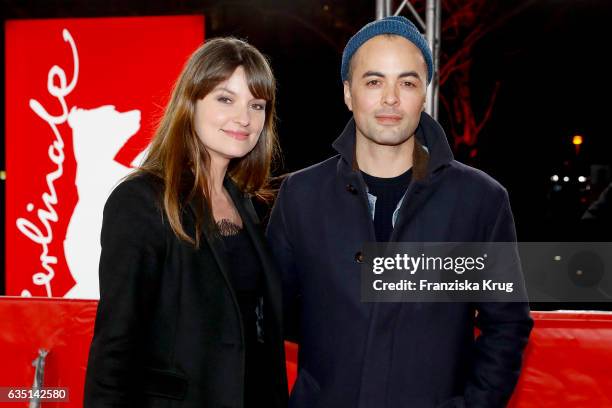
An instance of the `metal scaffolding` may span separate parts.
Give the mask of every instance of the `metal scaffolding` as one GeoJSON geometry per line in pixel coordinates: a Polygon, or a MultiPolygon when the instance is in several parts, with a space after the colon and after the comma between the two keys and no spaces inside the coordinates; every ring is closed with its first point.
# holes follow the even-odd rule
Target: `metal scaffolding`
{"type": "Polygon", "coordinates": [[[420,28],[425,31],[425,35],[428,43],[432,51],[434,66],[434,71],[432,80],[427,90],[426,112],[436,119],[438,118],[438,103],[439,81],[438,69],[441,37],[441,0],[426,0],[426,21],[424,22],[410,2],[410,0],[403,0],[399,7],[392,13],[392,0],[376,0],[376,19],[380,19],[392,15],[396,16],[407,9],[412,15],[413,19],[420,28]]]}

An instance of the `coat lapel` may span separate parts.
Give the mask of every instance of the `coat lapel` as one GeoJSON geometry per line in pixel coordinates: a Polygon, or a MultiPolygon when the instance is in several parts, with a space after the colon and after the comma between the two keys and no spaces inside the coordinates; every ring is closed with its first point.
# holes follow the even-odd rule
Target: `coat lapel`
{"type": "MultiPolygon", "coordinates": [[[[264,273],[264,279],[267,293],[269,294],[269,301],[275,322],[280,327],[282,321],[281,316],[282,304],[282,293],[280,281],[280,276],[277,271],[272,257],[266,244],[264,236],[258,225],[257,215],[249,198],[244,197],[232,180],[227,176],[224,181],[224,186],[227,190],[242,220],[245,229],[251,239],[255,249],[260,259],[264,273]]],[[[221,250],[219,240],[207,233],[203,233],[204,236],[210,248],[214,258],[223,276],[232,296],[236,309],[239,310],[239,305],[229,277],[229,268],[225,261],[225,257],[221,250]]],[[[191,209],[195,214],[194,202],[189,203],[191,209]]]]}
{"type": "Polygon", "coordinates": [[[225,186],[232,199],[241,218],[245,229],[251,239],[255,249],[260,259],[264,274],[266,290],[269,295],[268,299],[277,324],[281,324],[282,293],[281,291],[280,276],[276,268],[271,254],[266,244],[263,232],[260,228],[256,213],[250,198],[244,196],[230,178],[226,177],[224,183],[225,186]]]}
{"type": "MultiPolygon", "coordinates": [[[[236,314],[240,316],[240,308],[235,291],[234,291],[232,283],[229,277],[229,268],[225,260],[225,256],[222,252],[220,239],[211,235],[205,231],[202,235],[203,235],[213,255],[213,257],[222,275],[227,288],[231,296],[232,302],[234,306],[236,314]]],[[[189,204],[189,206],[194,215],[194,224],[195,222],[195,208],[196,204],[193,199],[189,204]]],[[[244,335],[244,329],[242,324],[240,324],[240,334],[242,345],[245,340],[244,335]]],[[[211,212],[211,218],[212,216],[212,210],[211,212]]]]}

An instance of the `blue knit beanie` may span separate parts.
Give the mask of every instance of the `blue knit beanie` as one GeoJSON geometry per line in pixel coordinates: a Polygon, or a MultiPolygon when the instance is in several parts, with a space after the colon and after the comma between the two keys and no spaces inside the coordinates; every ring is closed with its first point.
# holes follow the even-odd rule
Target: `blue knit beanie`
{"type": "Polygon", "coordinates": [[[343,52],[341,68],[341,76],[343,81],[348,80],[348,72],[351,59],[357,50],[368,40],[376,36],[384,34],[391,34],[401,36],[413,43],[421,52],[427,65],[427,83],[429,84],[433,76],[433,60],[431,51],[426,40],[413,23],[406,18],[401,16],[391,16],[367,24],[363,27],[348,41],[343,52]]]}

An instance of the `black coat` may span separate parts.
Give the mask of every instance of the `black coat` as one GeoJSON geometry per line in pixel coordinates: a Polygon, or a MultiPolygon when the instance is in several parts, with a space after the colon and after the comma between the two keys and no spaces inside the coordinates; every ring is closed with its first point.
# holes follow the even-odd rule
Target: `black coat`
{"type": "MultiPolygon", "coordinates": [[[[153,177],[141,175],[122,182],[111,194],[105,206],[101,238],[102,250],[100,264],[100,300],[90,352],[85,385],[85,407],[243,407],[244,359],[243,329],[239,309],[217,241],[210,237],[203,238],[199,249],[181,241],[174,235],[160,207],[161,186],[153,177]]],[[[269,368],[273,374],[276,407],[285,407],[287,389],[283,341],[281,333],[281,294],[280,279],[272,261],[250,201],[242,195],[227,178],[225,184],[242,219],[244,227],[252,239],[264,271],[264,337],[269,353],[269,368]]],[[[183,223],[187,232],[194,230],[193,211],[185,211],[183,223]]]]}
{"type": "MultiPolygon", "coordinates": [[[[286,308],[290,311],[293,301],[299,301],[299,371],[289,403],[289,407],[320,408],[450,407],[461,406],[490,408],[503,406],[510,396],[519,376],[523,352],[532,326],[528,305],[517,303],[361,303],[360,256],[364,243],[377,241],[368,206],[365,183],[359,171],[353,169],[355,125],[352,119],[334,145],[339,154],[321,163],[292,174],[283,183],[268,226],[268,239],[281,268],[286,308]],[[473,339],[475,324],[482,331],[478,340],[473,339]]],[[[516,240],[513,219],[506,190],[489,176],[454,160],[443,130],[430,116],[423,114],[415,137],[429,150],[429,160],[424,179],[412,181],[406,193],[390,240],[401,242],[507,242],[516,240]]]]}

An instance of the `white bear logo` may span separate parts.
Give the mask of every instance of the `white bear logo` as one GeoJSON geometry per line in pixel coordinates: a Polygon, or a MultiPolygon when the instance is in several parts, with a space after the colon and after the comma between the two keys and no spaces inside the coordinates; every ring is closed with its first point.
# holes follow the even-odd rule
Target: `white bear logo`
{"type": "MultiPolygon", "coordinates": [[[[115,155],[140,128],[141,115],[139,109],[119,113],[114,106],[107,105],[88,110],[73,107],[68,116],[68,123],[72,130],[74,154],[76,161],[76,186],[78,193],[78,200],[68,226],[64,246],[65,257],[70,271],[77,284],[64,296],[70,298],[95,299],[99,298],[98,266],[101,249],[99,239],[101,230],[103,207],[110,193],[117,183],[130,172],[131,168],[123,165],[114,160],[115,155]]],[[[139,162],[145,154],[145,150],[131,164],[139,162]]]]}

